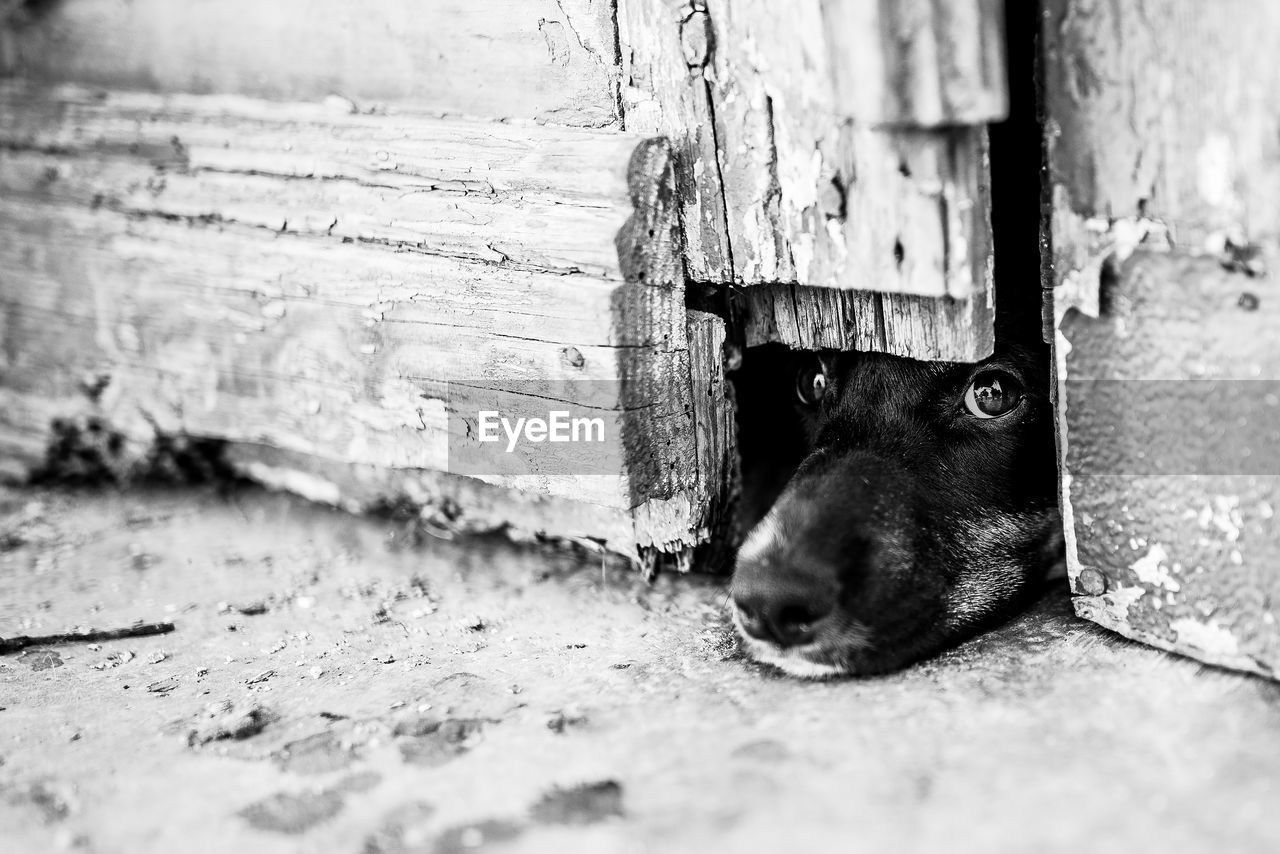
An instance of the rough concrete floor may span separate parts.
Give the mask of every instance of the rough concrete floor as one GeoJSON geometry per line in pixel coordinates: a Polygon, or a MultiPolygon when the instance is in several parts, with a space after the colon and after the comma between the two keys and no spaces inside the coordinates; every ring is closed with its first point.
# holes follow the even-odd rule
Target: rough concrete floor
{"type": "Polygon", "coordinates": [[[178,629],[163,637],[32,650],[0,658],[0,847],[13,854],[63,849],[98,852],[707,851],[1280,851],[1280,687],[1128,644],[1073,618],[1060,588],[1017,622],[942,657],[888,678],[814,685],[777,677],[740,659],[724,624],[722,581],[666,576],[649,588],[619,563],[495,540],[418,543],[400,523],[362,520],[253,490],[226,499],[206,492],[77,493],[0,491],[0,638],[172,618],[178,629]]]}

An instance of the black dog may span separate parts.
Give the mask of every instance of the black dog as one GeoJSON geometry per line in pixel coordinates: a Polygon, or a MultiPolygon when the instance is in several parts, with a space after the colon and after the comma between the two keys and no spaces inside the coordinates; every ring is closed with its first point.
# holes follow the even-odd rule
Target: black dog
{"type": "Polygon", "coordinates": [[[1055,453],[1045,349],[1032,346],[998,346],[996,355],[976,365],[916,361],[877,353],[793,352],[776,346],[750,351],[735,381],[742,429],[745,522],[753,526],[740,549],[732,589],[734,619],[748,654],[794,675],[814,678],[890,671],[938,651],[1011,616],[1028,602],[1061,552],[1061,526],[1056,506],[1055,453]],[[793,405],[779,404],[784,393],[793,405]]]}

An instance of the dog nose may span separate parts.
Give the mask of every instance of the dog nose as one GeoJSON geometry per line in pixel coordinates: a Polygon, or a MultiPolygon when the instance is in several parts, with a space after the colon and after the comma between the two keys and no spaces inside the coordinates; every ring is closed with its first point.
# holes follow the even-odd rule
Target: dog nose
{"type": "Polygon", "coordinates": [[[812,642],[818,634],[819,625],[832,609],[830,604],[789,596],[770,596],[759,593],[739,593],[734,594],[734,602],[743,631],[752,638],[773,642],[782,647],[800,646],[812,642]]]}

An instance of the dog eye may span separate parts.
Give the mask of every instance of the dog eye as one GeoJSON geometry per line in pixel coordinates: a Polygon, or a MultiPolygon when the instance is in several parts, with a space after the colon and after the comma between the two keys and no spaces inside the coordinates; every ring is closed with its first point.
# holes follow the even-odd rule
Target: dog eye
{"type": "Polygon", "coordinates": [[[1023,397],[1023,389],[1021,383],[1009,373],[994,370],[981,372],[976,376],[966,392],[964,400],[968,413],[980,419],[991,419],[1005,415],[1017,407],[1023,397]]]}
{"type": "Polygon", "coordinates": [[[827,387],[827,379],[821,362],[814,358],[813,363],[803,368],[798,372],[796,382],[796,395],[801,404],[808,406],[815,406],[823,397],[827,387]]]}

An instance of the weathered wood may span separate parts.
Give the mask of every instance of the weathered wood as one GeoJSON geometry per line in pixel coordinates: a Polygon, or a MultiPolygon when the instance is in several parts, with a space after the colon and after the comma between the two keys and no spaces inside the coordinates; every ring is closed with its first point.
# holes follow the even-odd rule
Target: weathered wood
{"type": "Polygon", "coordinates": [[[1181,248],[1218,250],[1227,237],[1238,244],[1280,238],[1280,174],[1272,167],[1280,153],[1280,135],[1274,107],[1280,87],[1280,68],[1274,60],[1276,38],[1280,36],[1280,5],[1264,0],[1230,0],[1214,4],[1212,12],[1193,0],[1103,4],[1073,0],[1049,0],[1044,23],[1046,107],[1051,120],[1048,138],[1054,186],[1054,242],[1060,281],[1089,265],[1081,237],[1090,231],[1105,255],[1146,220],[1165,227],[1181,248]]]}
{"type": "Polygon", "coordinates": [[[884,352],[920,360],[973,361],[989,355],[994,345],[993,328],[994,304],[987,300],[956,300],[793,285],[762,285],[744,288],[736,295],[746,347],[773,342],[806,349],[832,348],[884,352]]]}
{"type": "Polygon", "coordinates": [[[642,363],[624,353],[617,364],[627,418],[623,426],[623,440],[632,486],[631,506],[636,508],[636,540],[641,548],[680,553],[706,539],[700,523],[695,507],[708,501],[707,484],[699,480],[696,464],[695,407],[692,399],[691,360],[685,310],[683,249],[673,150],[666,140],[654,137],[637,147],[628,165],[628,181],[634,213],[616,237],[617,253],[628,285],[620,293],[628,305],[647,305],[650,300],[680,307],[674,311],[632,310],[620,301],[613,314],[622,326],[654,344],[671,358],[664,364],[642,363]]]}
{"type": "Polygon", "coordinates": [[[986,156],[985,131],[982,127],[940,130],[880,129],[846,122],[836,107],[821,6],[818,0],[781,4],[752,0],[730,4],[722,1],[707,5],[715,31],[713,96],[736,278],[743,283],[782,282],[963,298],[988,288],[990,249],[985,198],[986,156]]]}
{"type": "Polygon", "coordinates": [[[1059,412],[1068,567],[1077,613],[1129,637],[1212,663],[1280,677],[1280,629],[1275,608],[1280,601],[1280,525],[1275,516],[1280,494],[1280,300],[1255,296],[1266,284],[1223,268],[1215,259],[1143,251],[1129,259],[1108,291],[1107,308],[1098,319],[1073,310],[1063,321],[1058,340],[1059,412]]]}
{"type": "Polygon", "coordinates": [[[688,317],[692,401],[695,415],[694,419],[698,498],[691,512],[707,545],[702,557],[705,569],[721,569],[732,548],[736,547],[741,533],[735,529],[735,509],[741,487],[735,411],[732,398],[732,386],[726,379],[725,359],[726,327],[719,316],[691,310],[688,317]]]}
{"type": "Polygon", "coordinates": [[[880,29],[850,37],[858,44],[876,41],[876,60],[890,67],[907,50],[913,89],[870,110],[868,97],[850,101],[845,92],[853,49],[832,44],[833,24],[860,3],[766,3],[759,0],[714,0],[705,4],[668,0],[620,0],[619,15],[628,128],[658,129],[677,140],[677,183],[684,201],[688,272],[695,282],[748,285],[744,306],[748,342],[780,341],[791,346],[855,347],[960,361],[981,359],[991,352],[994,321],[986,132],[982,122],[1003,115],[1005,105],[999,0],[979,0],[944,9],[913,2],[912,10],[885,13],[911,38],[901,43],[880,29]],[[928,52],[929,43],[962,38],[951,53],[928,52]],[[896,109],[898,126],[884,127],[888,108],[896,109]],[[950,297],[932,303],[918,296],[950,297]]]}
{"type": "Polygon", "coordinates": [[[320,101],[331,96],[363,112],[384,110],[458,114],[591,127],[615,126],[619,123],[616,31],[611,4],[600,0],[358,0],[223,0],[213,3],[190,0],[74,0],[55,4],[27,4],[33,9],[0,31],[0,73],[48,83],[72,82],[115,89],[134,89],[160,93],[235,94],[285,101],[320,101]]]}
{"type": "Polygon", "coordinates": [[[551,535],[595,548],[603,547],[639,561],[640,553],[634,542],[634,521],[632,511],[529,490],[507,488],[470,477],[432,470],[395,468],[327,459],[261,444],[235,443],[226,448],[227,461],[233,469],[257,482],[357,513],[375,511],[399,505],[419,514],[436,534],[504,532],[520,537],[551,535]]]}
{"type": "MultiPolygon", "coordinates": [[[[617,287],[579,281],[571,294],[561,278],[517,272],[510,278],[468,268],[463,262],[349,244],[283,240],[257,231],[226,231],[146,220],[130,222],[111,212],[0,202],[0,223],[15,240],[0,253],[7,350],[3,384],[6,391],[83,403],[86,383],[96,388],[96,410],[129,436],[148,437],[154,430],[266,443],[335,459],[397,467],[448,469],[454,433],[448,403],[462,404],[468,385],[511,389],[517,397],[535,395],[597,409],[612,423],[624,405],[616,376],[619,345],[608,328],[617,287]],[[537,305],[530,315],[512,311],[502,302],[505,294],[537,305]],[[71,334],[50,336],[51,327],[71,334]],[[594,303],[594,315],[579,314],[594,303]]],[[[542,490],[621,507],[629,506],[628,485],[568,476],[548,479],[542,490]]],[[[549,446],[542,468],[553,473],[583,471],[558,459],[549,446]]],[[[659,361],[640,347],[624,349],[643,365],[659,361]]],[[[47,431],[48,419],[26,426],[47,431]]]]}
{"type": "Polygon", "coordinates": [[[713,48],[709,16],[688,0],[618,0],[619,41],[621,46],[622,98],[627,132],[661,135],[671,140],[686,242],[685,261],[689,276],[696,281],[727,282],[733,279],[732,258],[725,221],[724,199],[721,185],[713,111],[705,73],[713,48]]]}
{"type": "Polygon", "coordinates": [[[1230,0],[1207,8],[1185,0],[1116,4],[1052,0],[1044,8],[1044,94],[1052,201],[1051,221],[1058,406],[1068,564],[1078,613],[1135,639],[1211,662],[1273,676],[1280,670],[1280,634],[1273,605],[1280,600],[1280,534],[1273,512],[1280,495],[1280,420],[1275,409],[1280,315],[1266,273],[1280,258],[1280,220],[1274,200],[1279,179],[1280,127],[1273,108],[1280,89],[1273,53],[1280,30],[1280,8],[1266,0],[1230,0]]]}
{"type": "Polygon", "coordinates": [[[55,420],[98,420],[138,456],[157,435],[207,436],[290,455],[297,467],[258,462],[255,476],[340,500],[352,487],[321,486],[317,470],[344,466],[384,472],[371,482],[434,484],[444,497],[476,491],[429,471],[462,471],[493,486],[515,487],[556,501],[511,498],[525,523],[543,509],[552,514],[540,530],[599,538],[616,550],[638,557],[640,548],[685,551],[708,536],[700,516],[711,486],[683,464],[696,458],[679,224],[669,152],[655,141],[637,149],[644,168],[625,168],[637,139],[619,134],[426,118],[346,116],[322,120],[310,111],[236,100],[113,94],[88,101],[79,90],[63,90],[45,99],[18,85],[0,91],[0,230],[14,238],[0,243],[0,315],[5,357],[0,366],[0,442],[9,475],[39,468],[55,420]],[[607,434],[631,437],[627,452],[538,445],[510,470],[473,463],[475,408],[496,395],[534,409],[566,405],[603,418],[607,434]],[[438,225],[450,210],[464,226],[438,225]],[[585,522],[565,525],[578,506],[585,522]]]}
{"type": "Polygon", "coordinates": [[[308,105],[280,109],[238,99],[202,99],[118,94],[102,99],[80,88],[41,89],[12,84],[0,88],[0,144],[9,149],[0,178],[5,191],[150,216],[221,220],[275,231],[377,242],[509,266],[620,278],[611,238],[627,216],[628,200],[618,176],[636,142],[634,137],[431,118],[414,119],[410,125],[390,118],[332,114],[308,105]]]}
{"type": "Polygon", "coordinates": [[[1002,0],[825,0],[821,4],[835,83],[835,105],[840,114],[866,125],[903,125],[920,128],[953,125],[974,125],[1004,120],[1008,111],[1002,0]]]}
{"type": "MultiPolygon", "coordinates": [[[[710,102],[734,282],[750,287],[793,285],[785,300],[751,295],[749,326],[770,331],[751,340],[779,340],[792,346],[856,346],[956,360],[975,360],[990,354],[992,335],[992,264],[987,192],[986,131],[980,126],[933,129],[876,127],[847,120],[839,111],[820,0],[783,4],[718,0],[686,18],[685,32],[708,25],[710,36],[699,34],[691,42],[710,90],[710,102]],[[878,292],[880,297],[823,294],[821,288],[878,292]],[[918,296],[942,297],[935,313],[921,312],[918,296]],[[928,313],[928,327],[911,324],[928,313]]],[[[668,122],[691,122],[697,117],[668,88],[652,87],[668,122]]]]}

